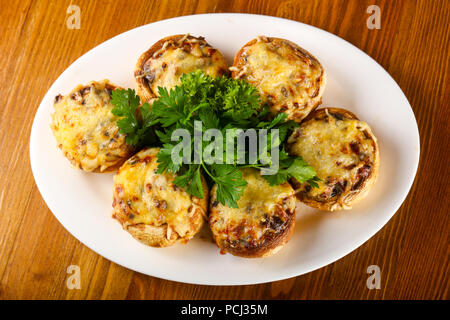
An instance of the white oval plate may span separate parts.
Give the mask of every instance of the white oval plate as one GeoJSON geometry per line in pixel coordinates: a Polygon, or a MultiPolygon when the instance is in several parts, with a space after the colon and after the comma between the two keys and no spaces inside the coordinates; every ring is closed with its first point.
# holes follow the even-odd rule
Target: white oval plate
{"type": "Polygon", "coordinates": [[[30,158],[35,181],[47,205],[64,227],[84,244],[109,260],[136,271],[156,277],[188,283],[216,285],[254,284],[278,280],[300,275],[322,267],[339,259],[358,247],[380,230],[399,208],[406,196],[414,179],[419,159],[419,136],[415,117],[406,98],[396,83],[382,67],[360,50],[337,36],[311,26],[288,20],[265,16],[241,14],[207,14],[174,18],[139,27],[112,38],[88,52],[73,63],[54,83],[45,96],[35,116],[30,139],[30,158]],[[300,205],[294,235],[285,248],[273,257],[260,259],[247,259],[221,254],[214,244],[196,237],[185,245],[179,244],[163,249],[151,248],[136,241],[111,218],[112,175],[87,173],[72,169],[58,148],[49,127],[54,95],[68,93],[78,84],[106,78],[121,86],[135,88],[133,73],[137,58],[156,41],[166,36],[181,33],[204,36],[209,43],[220,50],[230,62],[240,47],[258,35],[274,36],[289,39],[309,51],[321,61],[328,73],[328,83],[323,100],[323,106],[343,107],[353,112],[361,119],[369,123],[379,141],[381,162],[378,180],[368,197],[350,211],[330,213],[317,211],[300,205]]]}

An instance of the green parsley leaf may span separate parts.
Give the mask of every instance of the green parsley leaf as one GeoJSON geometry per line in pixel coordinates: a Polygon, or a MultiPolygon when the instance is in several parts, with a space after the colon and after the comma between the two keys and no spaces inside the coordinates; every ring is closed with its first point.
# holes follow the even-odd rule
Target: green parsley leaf
{"type": "Polygon", "coordinates": [[[268,181],[270,185],[278,185],[287,182],[287,180],[291,178],[295,178],[298,182],[302,183],[307,182],[314,186],[318,184],[314,181],[318,181],[315,170],[310,166],[300,157],[286,157],[283,153],[283,160],[280,156],[280,167],[277,173],[272,175],[262,175],[268,181]]]}
{"type": "Polygon", "coordinates": [[[203,128],[204,130],[212,128],[219,128],[219,119],[216,114],[213,110],[206,108],[202,108],[199,112],[199,117],[200,119],[203,123],[203,128]]]}
{"type": "Polygon", "coordinates": [[[121,119],[116,121],[119,128],[119,132],[126,135],[126,143],[133,146],[141,146],[145,142],[149,143],[149,137],[154,137],[150,129],[156,122],[150,114],[149,109],[150,107],[148,103],[144,103],[139,109],[140,100],[139,96],[136,95],[134,90],[130,89],[126,90],[122,89],[117,89],[112,92],[111,102],[115,107],[110,111],[121,119]],[[139,121],[139,115],[143,119],[139,121]]]}
{"type": "Polygon", "coordinates": [[[223,98],[223,110],[225,111],[224,116],[230,116],[234,121],[239,121],[248,119],[256,114],[261,108],[261,100],[259,95],[257,89],[248,83],[243,80],[235,80],[229,82],[228,89],[223,98]]]}
{"type": "Polygon", "coordinates": [[[159,92],[160,98],[153,102],[152,109],[151,107],[150,113],[153,117],[157,118],[163,127],[168,127],[186,118],[186,115],[184,111],[186,99],[185,95],[182,88],[177,86],[169,91],[165,88],[159,87],[159,92]]]}
{"type": "Polygon", "coordinates": [[[197,171],[196,169],[186,191],[190,194],[195,196],[198,198],[202,198],[204,197],[203,192],[203,187],[201,179],[201,174],[200,167],[198,167],[197,171]]]}
{"type": "Polygon", "coordinates": [[[160,150],[157,156],[159,165],[158,164],[157,172],[158,174],[162,174],[166,171],[173,173],[177,173],[181,167],[182,165],[181,159],[182,155],[182,152],[180,152],[180,162],[174,162],[172,158],[172,153],[174,146],[174,145],[166,143],[163,146],[160,150]]]}
{"type": "Polygon", "coordinates": [[[174,180],[174,184],[182,188],[186,189],[186,192],[198,198],[202,199],[204,196],[201,174],[200,165],[190,164],[187,170],[185,168],[182,173],[181,171],[178,175],[174,180]]]}
{"type": "Polygon", "coordinates": [[[210,166],[212,167],[213,174],[212,178],[217,185],[217,198],[218,202],[233,208],[238,208],[237,202],[244,192],[244,188],[248,183],[242,178],[242,174],[240,170],[233,166],[225,164],[214,164],[210,166]]]}
{"type": "Polygon", "coordinates": [[[292,163],[286,170],[287,174],[291,177],[295,178],[298,182],[302,183],[308,181],[316,176],[316,173],[313,167],[309,166],[307,162],[303,160],[304,159],[300,157],[296,157],[292,163]]]}

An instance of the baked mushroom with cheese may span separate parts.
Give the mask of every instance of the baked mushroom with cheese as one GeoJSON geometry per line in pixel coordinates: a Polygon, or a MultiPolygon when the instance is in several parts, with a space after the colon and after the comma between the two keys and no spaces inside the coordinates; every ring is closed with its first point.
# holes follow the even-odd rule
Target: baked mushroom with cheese
{"type": "Polygon", "coordinates": [[[147,245],[155,247],[166,247],[178,242],[186,242],[198,232],[204,223],[207,212],[208,189],[204,178],[202,181],[204,198],[200,199],[190,195],[173,183],[176,175],[169,173],[157,174],[156,171],[158,166],[157,157],[160,148],[146,148],[136,154],[125,162],[114,177],[113,198],[113,217],[121,223],[122,227],[136,239],[147,245]]]}
{"type": "Polygon", "coordinates": [[[214,239],[222,252],[228,252],[237,256],[252,258],[257,257],[265,257],[275,254],[289,241],[295,226],[295,204],[296,200],[293,188],[288,183],[272,186],[261,176],[259,170],[253,169],[241,169],[242,175],[247,184],[241,197],[238,201],[238,208],[231,208],[218,202],[216,197],[217,185],[212,188],[210,199],[210,211],[209,222],[214,239]]]}
{"type": "Polygon", "coordinates": [[[379,151],[376,138],[368,124],[360,120],[352,113],[343,109],[333,108],[317,109],[309,115],[292,134],[288,139],[288,153],[300,156],[316,170],[317,176],[322,180],[318,182],[318,188],[313,188],[307,183],[299,183],[293,179],[292,182],[299,200],[312,207],[331,211],[343,209],[350,209],[352,205],[365,196],[374,184],[377,177],[379,165],[379,151]]]}
{"type": "Polygon", "coordinates": [[[231,69],[233,78],[244,79],[254,86],[259,90],[263,102],[267,103],[273,116],[282,111],[288,115],[288,119],[299,122],[320,104],[326,84],[326,77],[325,70],[317,59],[307,51],[290,41],[278,38],[259,36],[242,47],[235,56],[233,65],[231,69]]]}
{"type": "Polygon", "coordinates": [[[135,70],[135,77],[137,85],[137,90],[142,102],[148,101],[158,96],[158,87],[163,87],[170,89],[179,84],[179,80],[182,74],[192,72],[198,70],[202,70],[205,74],[213,77],[228,74],[228,64],[221,52],[209,45],[203,37],[195,37],[188,34],[183,35],[175,35],[164,38],[155,43],[152,47],[142,54],[138,60],[135,70]]]}
{"type": "Polygon", "coordinates": [[[116,122],[118,118],[110,111],[115,107],[111,102],[111,92],[118,87],[105,80],[98,82],[93,81],[86,85],[79,85],[72,92],[65,96],[59,95],[54,98],[54,112],[51,117],[51,129],[57,141],[58,146],[74,167],[90,172],[106,172],[116,170],[127,159],[132,155],[134,149],[126,144],[124,135],[120,133],[116,122]]]}

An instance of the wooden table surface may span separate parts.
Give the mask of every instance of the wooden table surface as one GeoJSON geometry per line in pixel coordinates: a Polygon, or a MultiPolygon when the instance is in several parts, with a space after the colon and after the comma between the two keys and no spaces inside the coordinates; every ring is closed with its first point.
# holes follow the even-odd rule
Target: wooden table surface
{"type": "Polygon", "coordinates": [[[272,299],[448,299],[449,224],[449,88],[448,84],[450,1],[376,1],[265,0],[241,1],[90,1],[86,0],[58,1],[3,0],[0,12],[0,145],[0,299],[272,299]],[[50,86],[73,61],[95,46],[112,37],[135,27],[171,17],[211,12],[234,12],[262,14],[287,18],[315,26],[340,36],[366,52],[387,70],[403,90],[415,113],[421,137],[421,153],[419,169],[413,186],[405,202],[385,227],[357,250],[328,266],[296,278],[258,285],[228,287],[191,285],[163,280],[137,273],[112,263],[89,249],[68,233],[49,211],[34,182],[29,161],[29,136],[34,115],[41,100],[50,86]],[[81,30],[71,30],[66,27],[66,10],[71,3],[81,8],[81,30]],[[69,290],[66,285],[68,265],[78,265],[81,269],[81,289],[69,290]],[[368,265],[378,265],[381,269],[381,288],[370,290],[366,287],[368,265]],[[381,29],[369,29],[366,24],[368,17],[367,6],[377,4],[381,10],[381,29]]]}

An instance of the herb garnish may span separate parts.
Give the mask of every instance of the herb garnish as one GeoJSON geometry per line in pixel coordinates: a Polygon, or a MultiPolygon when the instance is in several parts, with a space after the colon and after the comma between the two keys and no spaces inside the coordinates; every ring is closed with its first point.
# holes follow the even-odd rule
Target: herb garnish
{"type": "MultiPolygon", "coordinates": [[[[260,161],[262,156],[270,157],[270,150],[259,151],[258,159],[252,163],[244,165],[237,163],[237,154],[230,163],[225,158],[225,154],[218,156],[223,160],[223,164],[209,164],[205,162],[188,164],[174,163],[171,154],[178,141],[171,141],[172,132],[177,129],[187,129],[192,135],[191,145],[194,146],[194,121],[201,121],[203,131],[213,128],[220,130],[225,138],[226,130],[268,129],[267,139],[268,145],[279,149],[279,169],[274,175],[263,175],[270,185],[285,183],[289,178],[294,178],[301,183],[306,182],[316,187],[318,179],[315,170],[300,157],[289,155],[283,148],[288,135],[297,124],[286,120],[287,114],[281,113],[272,119],[268,119],[268,107],[262,105],[257,89],[245,81],[222,77],[210,77],[199,71],[182,75],[180,84],[170,90],[160,87],[158,89],[159,98],[154,101],[151,108],[149,104],[145,103],[139,107],[140,101],[133,89],[112,91],[112,102],[115,106],[112,112],[121,118],[116,122],[121,132],[127,135],[126,143],[138,147],[160,145],[158,173],[169,172],[178,174],[174,183],[190,194],[200,198],[204,197],[201,179],[202,174],[207,178],[208,182],[217,184],[217,200],[224,205],[237,208],[237,202],[243,193],[246,183],[239,168],[248,167],[263,169],[269,166],[260,161]],[[270,129],[278,129],[279,135],[272,139],[270,129]]],[[[180,157],[184,156],[192,159],[195,149],[191,148],[191,154],[187,155],[180,153],[180,157]]],[[[201,143],[201,154],[211,142],[201,143]]]]}

